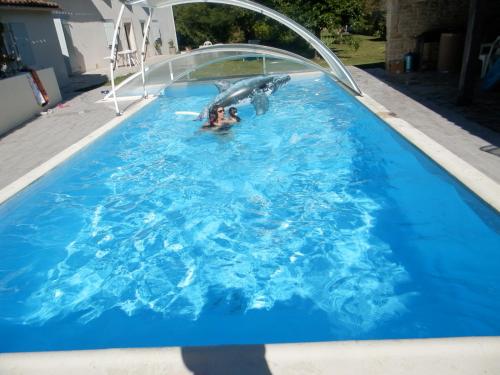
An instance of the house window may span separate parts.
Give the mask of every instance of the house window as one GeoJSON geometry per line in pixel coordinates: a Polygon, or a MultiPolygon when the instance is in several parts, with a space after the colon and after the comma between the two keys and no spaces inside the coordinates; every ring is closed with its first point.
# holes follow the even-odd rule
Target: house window
{"type": "MultiPolygon", "coordinates": [[[[144,21],[140,21],[142,37],[144,38],[144,32],[145,30],[144,30],[146,22],[144,21]]],[[[146,49],[149,44],[149,35],[146,35],[145,44],[146,42],[146,49]]],[[[148,34],[148,30],[146,30],[146,34],[147,32],[148,34]]]]}
{"type": "Polygon", "coordinates": [[[136,45],[134,33],[132,25],[133,24],[129,22],[125,22],[124,25],[125,34],[126,38],[127,46],[129,50],[136,50],[136,45]]]}

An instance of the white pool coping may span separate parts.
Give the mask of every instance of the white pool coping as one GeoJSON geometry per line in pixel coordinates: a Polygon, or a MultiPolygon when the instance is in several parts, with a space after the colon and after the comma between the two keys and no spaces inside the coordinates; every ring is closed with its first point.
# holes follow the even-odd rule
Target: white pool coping
{"type": "Polygon", "coordinates": [[[0,374],[17,375],[74,375],[105,374],[150,375],[185,375],[189,374],[220,375],[228,374],[237,375],[293,375],[297,374],[334,375],[415,375],[419,374],[458,375],[500,374],[500,337],[470,337],[468,338],[356,341],[344,341],[319,343],[277,344],[245,346],[207,347],[188,348],[173,347],[142,349],[114,349],[79,351],[0,354],[0,374]]]}
{"type": "MultiPolygon", "coordinates": [[[[295,344],[265,345],[265,362],[273,375],[284,374],[371,374],[375,375],[408,374],[500,374],[500,337],[476,337],[469,338],[349,341],[295,344]]],[[[0,354],[0,374],[112,374],[116,373],[137,374],[192,374],[183,359],[183,347],[136,349],[118,349],[0,354]]],[[[500,213],[500,185],[405,121],[397,117],[365,93],[358,100],[400,134],[421,150],[500,213]]],[[[115,118],[6,187],[0,190],[0,204],[5,201],[114,128],[156,99],[152,98],[135,103],[128,108],[124,115],[115,118]]],[[[190,351],[191,360],[216,369],[205,374],[256,374],[252,369],[257,359],[254,354],[242,361],[250,347],[208,347],[190,351]],[[215,351],[230,353],[224,361],[213,359],[215,351]],[[234,373],[233,368],[247,364],[242,370],[234,373]]]]}
{"type": "Polygon", "coordinates": [[[355,96],[359,101],[379,117],[393,129],[433,160],[497,211],[500,212],[500,185],[495,181],[428,136],[406,121],[398,117],[382,105],[365,93],[361,96],[355,96]]]}

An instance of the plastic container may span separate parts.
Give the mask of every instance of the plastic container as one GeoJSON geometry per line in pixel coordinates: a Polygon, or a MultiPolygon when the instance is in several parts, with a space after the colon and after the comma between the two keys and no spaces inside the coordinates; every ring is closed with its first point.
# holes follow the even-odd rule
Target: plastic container
{"type": "Polygon", "coordinates": [[[415,69],[415,54],[408,52],[408,53],[404,55],[404,71],[407,72],[413,72],[415,69]]]}

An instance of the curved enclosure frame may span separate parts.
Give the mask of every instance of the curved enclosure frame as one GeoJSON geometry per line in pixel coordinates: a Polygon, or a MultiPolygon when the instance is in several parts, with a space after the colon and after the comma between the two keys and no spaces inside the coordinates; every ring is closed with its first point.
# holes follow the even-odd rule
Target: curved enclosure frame
{"type": "Polygon", "coordinates": [[[145,71],[136,73],[124,81],[111,92],[105,96],[105,100],[109,99],[114,95],[119,98],[125,100],[141,98],[145,89],[146,95],[158,95],[167,87],[174,82],[185,78],[189,79],[192,73],[207,66],[231,60],[253,59],[259,58],[263,74],[281,73],[293,71],[321,71],[335,80],[339,79],[328,69],[322,67],[299,55],[276,48],[260,45],[238,44],[214,45],[213,46],[195,50],[189,53],[176,55],[169,59],[147,67],[145,71]],[[145,87],[140,77],[144,77],[145,87]]]}
{"type": "MultiPolygon", "coordinates": [[[[358,95],[362,95],[361,91],[352,77],[340,60],[336,56],[324,43],[308,30],[288,17],[263,5],[246,0],[121,0],[123,4],[118,19],[116,23],[110,59],[110,64],[112,87],[111,94],[115,102],[115,107],[117,114],[120,114],[118,107],[115,88],[113,71],[114,61],[113,57],[115,52],[116,46],[115,40],[117,35],[123,11],[124,5],[141,5],[151,9],[183,4],[198,3],[211,3],[231,5],[251,10],[269,17],[288,27],[295,32],[310,44],[323,58],[329,66],[329,73],[351,90],[358,95]]],[[[141,53],[141,71],[143,90],[142,94],[145,98],[148,94],[146,87],[146,82],[148,78],[145,73],[144,62],[145,57],[144,50],[144,43],[143,41],[141,53]]],[[[144,39],[147,37],[149,29],[149,21],[143,30],[144,39]]],[[[324,70],[317,65],[310,62],[306,65],[314,65],[316,69],[324,70]]],[[[174,80],[173,73],[171,73],[171,80],[174,80]]],[[[299,55],[290,54],[295,58],[299,55]]],[[[287,53],[286,52],[279,50],[283,53],[287,53]]]]}

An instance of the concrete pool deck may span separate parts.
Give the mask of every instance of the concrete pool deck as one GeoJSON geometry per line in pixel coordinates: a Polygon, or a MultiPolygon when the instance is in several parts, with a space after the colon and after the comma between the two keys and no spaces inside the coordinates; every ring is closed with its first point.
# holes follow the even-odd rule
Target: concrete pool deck
{"type": "MultiPolygon", "coordinates": [[[[500,374],[500,337],[479,337],[446,339],[361,341],[233,347],[192,348],[126,349],[40,353],[0,354],[0,374],[86,374],[90,373],[101,374],[123,373],[136,374],[318,374],[425,374],[429,373],[448,374],[500,374]]],[[[127,116],[115,117],[112,104],[95,103],[101,96],[102,87],[74,97],[53,112],[42,116],[0,139],[0,190],[70,147],[76,152],[79,148],[74,144],[85,138],[96,139],[94,131],[103,132],[117,124],[127,116]]],[[[367,95],[364,102],[388,122],[395,119],[395,129],[409,123],[421,133],[431,138],[432,142],[442,146],[470,166],[486,175],[497,187],[500,183],[500,157],[480,150],[486,146],[498,147],[500,135],[485,129],[485,137],[472,134],[463,127],[463,121],[459,126],[359,69],[351,69],[361,88],[367,95]]],[[[139,108],[149,103],[144,101],[133,106],[139,108]]]]}
{"type": "Polygon", "coordinates": [[[388,80],[379,79],[379,77],[384,78],[384,71],[380,69],[370,69],[364,70],[354,67],[348,67],[351,73],[364,93],[368,94],[372,98],[400,118],[404,120],[423,133],[498,183],[500,183],[500,154],[495,155],[494,150],[500,150],[500,133],[494,131],[467,119],[463,115],[421,96],[418,101],[406,95],[403,91],[406,87],[402,85],[397,86],[388,80]]]}
{"type": "Polygon", "coordinates": [[[58,352],[0,354],[0,374],[19,375],[35,374],[40,375],[71,375],[103,374],[154,375],[296,375],[359,375],[363,374],[378,375],[425,375],[429,374],[454,375],[500,374],[500,338],[471,337],[448,339],[355,341],[316,343],[205,347],[181,347],[138,349],[116,349],[58,352]]]}

